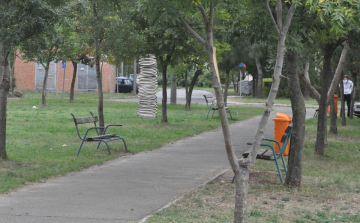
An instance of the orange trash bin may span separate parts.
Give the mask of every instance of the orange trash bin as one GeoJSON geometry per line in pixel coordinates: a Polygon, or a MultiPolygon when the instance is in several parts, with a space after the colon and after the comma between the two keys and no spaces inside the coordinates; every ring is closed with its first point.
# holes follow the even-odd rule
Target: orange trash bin
{"type": "MultiPolygon", "coordinates": [[[[282,113],[278,112],[275,118],[271,119],[276,122],[275,123],[274,134],[274,139],[280,143],[280,145],[281,147],[283,143],[281,141],[282,137],[285,133],[285,131],[289,125],[292,119],[290,116],[284,113],[282,113]]],[[[284,156],[288,156],[290,147],[290,140],[289,142],[284,153],[283,154],[284,156]]],[[[281,151],[280,150],[278,147],[277,143],[274,143],[274,147],[277,152],[281,151]]]]}
{"type": "MultiPolygon", "coordinates": [[[[337,115],[338,112],[338,97],[335,93],[333,97],[334,99],[335,111],[337,115]]],[[[328,106],[328,113],[330,114],[331,113],[330,106],[328,106]]]]}

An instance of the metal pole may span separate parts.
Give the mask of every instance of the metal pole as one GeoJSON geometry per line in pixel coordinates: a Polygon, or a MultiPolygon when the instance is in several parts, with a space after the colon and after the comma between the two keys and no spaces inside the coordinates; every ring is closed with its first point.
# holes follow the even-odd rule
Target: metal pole
{"type": "Polygon", "coordinates": [[[119,75],[118,72],[119,74],[118,70],[118,66],[117,64],[116,71],[116,92],[119,93],[118,90],[118,79],[119,75]]]}
{"type": "Polygon", "coordinates": [[[241,68],[240,70],[240,76],[239,80],[240,78],[239,87],[239,93],[241,99],[241,75],[242,77],[241,72],[241,68]]]}
{"type": "Polygon", "coordinates": [[[56,74],[55,72],[56,76],[55,78],[56,88],[56,97],[58,97],[58,81],[59,75],[58,74],[59,66],[59,62],[57,67],[55,66],[57,69],[56,70],[56,74]]]}
{"type": "Polygon", "coordinates": [[[64,70],[63,77],[63,81],[62,94],[62,99],[64,99],[64,92],[65,78],[65,67],[64,70]]]}

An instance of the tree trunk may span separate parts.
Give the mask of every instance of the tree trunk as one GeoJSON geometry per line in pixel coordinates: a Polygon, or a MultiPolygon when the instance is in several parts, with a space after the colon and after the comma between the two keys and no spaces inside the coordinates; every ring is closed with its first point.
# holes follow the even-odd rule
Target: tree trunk
{"type": "MultiPolygon", "coordinates": [[[[309,59],[307,59],[305,65],[304,76],[306,80],[310,83],[309,73],[309,69],[310,63],[309,59]]],[[[308,88],[305,88],[304,95],[304,96],[307,100],[310,96],[310,92],[308,88]]]]}
{"type": "Polygon", "coordinates": [[[331,44],[325,44],[323,51],[324,58],[323,65],[323,70],[321,74],[321,81],[322,79],[320,93],[321,96],[319,102],[319,108],[317,128],[317,134],[315,146],[315,154],[317,155],[324,156],[326,135],[327,133],[327,110],[328,102],[327,104],[328,97],[329,81],[327,80],[331,79],[332,72],[331,65],[331,61],[333,53],[337,45],[331,44]]]}
{"type": "Polygon", "coordinates": [[[172,105],[176,105],[177,91],[177,79],[175,75],[174,76],[174,72],[172,72],[171,77],[171,88],[170,103],[172,105]]]}
{"type": "MultiPolygon", "coordinates": [[[[10,57],[8,57],[8,62],[9,78],[9,86],[10,84],[9,95],[12,96],[13,94],[13,78],[14,74],[13,69],[11,66],[10,61],[10,57]]],[[[15,63],[16,56],[14,59],[14,65],[15,63]]]]}
{"type": "Polygon", "coordinates": [[[185,85],[185,94],[186,102],[185,106],[186,110],[190,110],[190,101],[189,97],[188,84],[188,71],[186,68],[184,81],[185,85]]]}
{"type": "Polygon", "coordinates": [[[230,79],[229,81],[230,77],[230,70],[226,70],[225,84],[224,95],[224,102],[227,103],[228,91],[229,85],[230,79]]]}
{"type": "Polygon", "coordinates": [[[331,134],[335,134],[339,133],[337,131],[337,116],[334,100],[331,100],[330,103],[330,118],[331,116],[330,123],[330,132],[331,134]]]}
{"type": "MultiPolygon", "coordinates": [[[[105,123],[104,121],[103,104],[103,99],[102,80],[102,74],[100,68],[100,54],[99,52],[100,44],[96,39],[95,41],[95,45],[96,45],[95,49],[96,53],[95,58],[96,71],[98,90],[98,109],[99,123],[99,127],[104,127],[105,123]]],[[[103,132],[104,131],[100,131],[102,135],[103,132]]]]}
{"type": "Polygon", "coordinates": [[[49,68],[50,66],[50,62],[47,62],[45,66],[44,65],[45,71],[45,72],[43,84],[42,91],[42,106],[46,106],[46,93],[47,83],[49,68]]]}
{"type": "Polygon", "coordinates": [[[237,77],[238,76],[233,74],[235,73],[232,73],[232,80],[233,84],[234,92],[238,92],[238,85],[236,81],[237,77]]]}
{"type": "MultiPolygon", "coordinates": [[[[260,147],[260,145],[267,122],[276,97],[280,81],[280,76],[283,64],[283,60],[285,51],[285,45],[286,35],[292,19],[295,9],[296,3],[292,3],[285,20],[284,26],[282,22],[282,2],[278,0],[277,5],[278,10],[277,11],[278,24],[276,24],[273,14],[270,14],[279,36],[278,41],[277,55],[276,64],[274,70],[274,79],[268,99],[265,105],[264,112],[261,118],[255,137],[250,154],[247,158],[237,159],[231,140],[231,135],[223,98],[221,86],[219,80],[216,58],[216,50],[214,46],[213,36],[214,6],[213,2],[210,3],[210,10],[207,12],[200,3],[198,7],[203,17],[206,26],[206,40],[204,39],[190,27],[180,14],[179,19],[188,31],[206,48],[209,59],[209,65],[212,76],[216,99],[218,104],[219,112],[226,150],[229,162],[236,176],[236,192],[234,216],[234,223],[247,222],[247,197],[249,185],[249,178],[250,170],[254,164],[256,158],[256,154],[260,147]]],[[[270,5],[268,1],[266,2],[270,12],[270,5]]]]}
{"type": "Polygon", "coordinates": [[[167,123],[167,65],[166,61],[162,61],[163,64],[162,69],[163,82],[162,85],[162,97],[163,95],[162,102],[162,118],[161,122],[163,123],[167,123]]]}
{"type": "Polygon", "coordinates": [[[356,91],[355,92],[356,88],[357,87],[353,87],[353,91],[351,93],[351,100],[350,107],[349,118],[352,119],[353,119],[353,115],[354,111],[353,113],[354,107],[354,103],[356,91]]]}
{"type": "MultiPolygon", "coordinates": [[[[105,123],[104,121],[103,104],[103,99],[102,80],[102,74],[100,68],[100,63],[101,57],[100,50],[101,40],[95,37],[94,39],[95,51],[95,58],[96,72],[98,92],[98,111],[99,123],[99,127],[104,127],[105,123]]],[[[93,17],[96,18],[97,18],[97,4],[93,4],[93,17]]],[[[100,130],[100,133],[103,134],[103,130],[100,130]]]]}
{"type": "Polygon", "coordinates": [[[201,70],[197,69],[195,73],[190,84],[187,97],[186,96],[187,102],[187,104],[189,105],[189,109],[190,111],[191,103],[192,93],[199,76],[202,74],[202,70],[200,69],[201,70]]]}
{"type": "Polygon", "coordinates": [[[344,90],[343,82],[341,82],[340,87],[341,103],[341,107],[340,116],[342,119],[342,126],[346,126],[346,117],[345,108],[344,93],[343,94],[344,90]]]}
{"type": "Polygon", "coordinates": [[[74,101],[74,91],[76,79],[77,73],[77,63],[73,61],[72,60],[73,68],[73,73],[71,85],[70,94],[70,103],[73,103],[74,101]]]}
{"type": "Polygon", "coordinates": [[[262,90],[263,74],[262,67],[260,61],[258,57],[255,57],[255,60],[258,73],[257,90],[257,96],[258,98],[262,98],[262,94],[263,88],[262,90]]]}
{"type": "Polygon", "coordinates": [[[135,94],[137,93],[136,89],[137,89],[137,66],[136,59],[134,59],[134,63],[133,68],[134,68],[133,75],[133,88],[132,93],[135,94]]]}
{"type": "Polygon", "coordinates": [[[286,59],[287,58],[286,62],[287,72],[290,79],[289,84],[289,89],[292,89],[289,92],[292,107],[293,119],[293,131],[291,141],[291,148],[290,148],[288,171],[286,175],[285,184],[289,187],[300,187],[302,182],[302,164],[304,148],[305,130],[305,123],[306,109],[304,100],[300,86],[299,79],[298,70],[298,53],[294,51],[287,53],[286,59]]]}
{"type": "Polygon", "coordinates": [[[9,77],[8,60],[9,50],[4,46],[2,42],[0,42],[0,159],[7,159],[6,144],[6,135],[7,113],[7,99],[9,92],[10,86],[9,77]]]}

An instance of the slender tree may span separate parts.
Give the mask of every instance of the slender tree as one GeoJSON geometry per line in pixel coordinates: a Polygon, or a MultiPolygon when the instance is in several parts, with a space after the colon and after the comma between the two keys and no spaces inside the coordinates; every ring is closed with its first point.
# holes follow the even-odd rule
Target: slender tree
{"type": "MultiPolygon", "coordinates": [[[[6,121],[7,101],[7,97],[9,93],[10,85],[10,73],[8,67],[9,59],[9,55],[12,50],[23,42],[34,36],[39,35],[45,30],[47,26],[53,22],[57,17],[56,13],[51,8],[48,1],[34,0],[25,1],[7,0],[1,0],[0,3],[0,76],[0,159],[7,159],[6,146],[6,121]]],[[[59,3],[63,1],[58,1],[59,3]]]]}

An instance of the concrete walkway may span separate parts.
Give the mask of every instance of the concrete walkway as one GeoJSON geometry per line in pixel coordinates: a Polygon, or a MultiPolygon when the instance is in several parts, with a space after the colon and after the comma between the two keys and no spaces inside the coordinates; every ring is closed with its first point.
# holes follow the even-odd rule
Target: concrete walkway
{"type": "MultiPolygon", "coordinates": [[[[42,223],[108,223],[137,222],[202,184],[208,182],[230,168],[225,151],[221,128],[184,139],[174,142],[155,150],[122,157],[99,166],[95,166],[79,172],[74,172],[62,177],[53,178],[41,183],[36,183],[22,187],[18,191],[0,195],[0,218],[2,223],[27,223],[31,222],[42,223]]],[[[238,148],[246,146],[246,142],[251,141],[259,122],[259,116],[248,120],[241,121],[231,125],[233,144],[238,148]]],[[[275,112],[271,113],[271,118],[275,117],[277,111],[291,115],[291,107],[275,107],[275,112]]],[[[266,130],[265,137],[273,138],[274,122],[270,119],[266,130]]],[[[307,110],[308,117],[312,117],[315,112],[312,108],[307,110]]]]}

